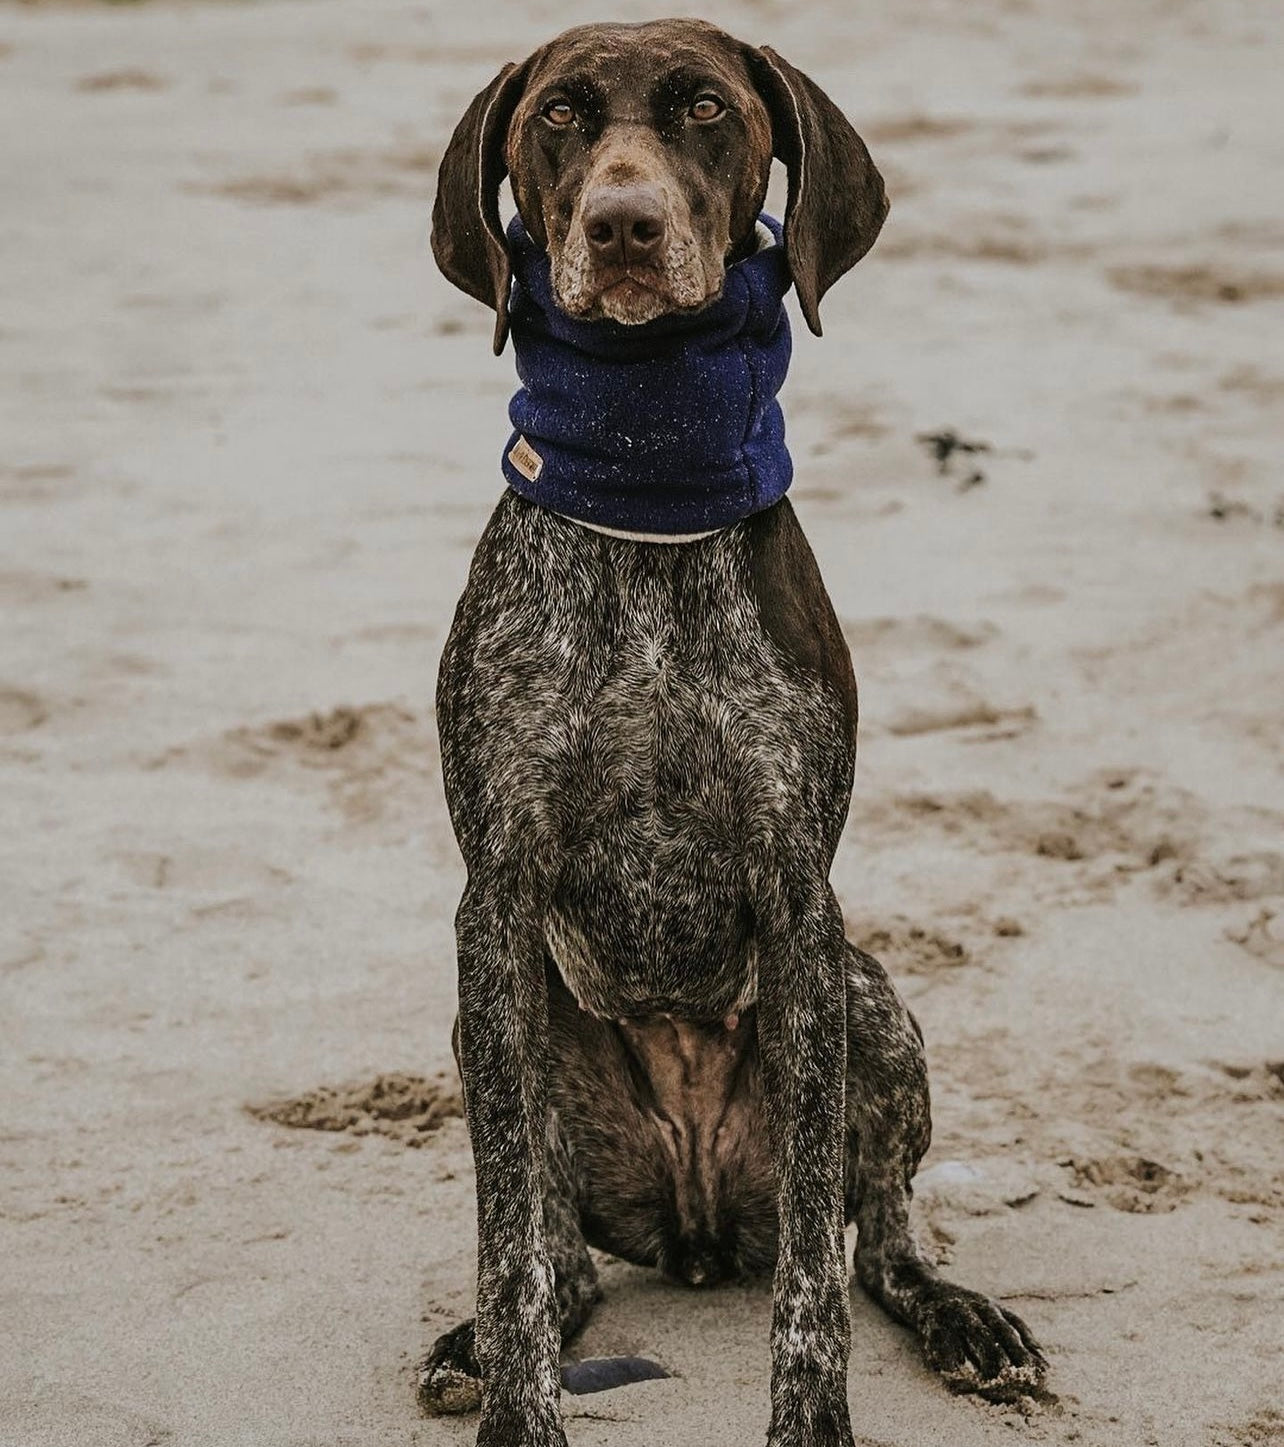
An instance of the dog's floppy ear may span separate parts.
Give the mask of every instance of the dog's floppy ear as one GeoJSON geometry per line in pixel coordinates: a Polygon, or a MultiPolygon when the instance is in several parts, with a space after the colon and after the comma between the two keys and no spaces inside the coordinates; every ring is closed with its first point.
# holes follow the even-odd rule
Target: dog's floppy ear
{"type": "Polygon", "coordinates": [[[511,279],[511,266],[499,212],[499,188],[508,171],[505,150],[509,124],[524,88],[528,64],[509,64],[476,96],[457,125],[440,163],[430,242],[439,268],[453,284],[497,311],[493,351],[501,353],[508,333],[508,308],[511,279]]]}
{"type": "Polygon", "coordinates": [[[812,333],[821,335],[818,305],[828,288],[859,261],[874,244],[889,209],[883,182],[863,141],[836,105],[812,80],[768,47],[748,48],[746,57],[752,78],[771,115],[774,155],[784,163],[788,177],[788,197],[784,228],[787,260],[803,314],[812,333]]]}

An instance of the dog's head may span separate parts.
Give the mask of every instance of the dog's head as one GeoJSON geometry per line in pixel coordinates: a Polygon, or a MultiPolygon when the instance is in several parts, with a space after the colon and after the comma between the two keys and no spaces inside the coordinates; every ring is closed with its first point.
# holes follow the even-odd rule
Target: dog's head
{"type": "Polygon", "coordinates": [[[805,321],[819,335],[819,299],[873,245],[888,210],[883,184],[863,142],[833,102],[810,79],[770,49],[750,46],[699,20],[580,26],[547,43],[521,64],[508,64],[468,107],[443,155],[433,216],[432,247],[439,266],[452,283],[496,310],[495,351],[501,351],[507,334],[511,268],[499,212],[499,188],[507,173],[525,230],[550,254],[555,298],[568,314],[640,325],[668,312],[701,308],[721,293],[726,265],[752,252],[773,154],[789,174],[784,247],[805,321]]]}

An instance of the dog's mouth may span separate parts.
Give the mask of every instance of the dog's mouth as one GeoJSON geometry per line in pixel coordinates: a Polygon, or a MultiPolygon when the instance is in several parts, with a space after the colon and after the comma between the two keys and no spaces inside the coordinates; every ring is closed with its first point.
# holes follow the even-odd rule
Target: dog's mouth
{"type": "Polygon", "coordinates": [[[609,299],[621,301],[638,300],[651,296],[667,304],[672,304],[672,297],[668,290],[658,278],[652,275],[641,275],[629,272],[600,286],[594,303],[600,307],[605,305],[609,299]]]}
{"type": "Polygon", "coordinates": [[[619,268],[597,277],[574,298],[558,296],[559,305],[571,315],[586,320],[611,320],[627,325],[639,325],[667,315],[699,311],[713,302],[721,295],[721,281],[711,290],[698,289],[688,282],[675,284],[674,280],[657,268],[619,268]]]}
{"type": "Polygon", "coordinates": [[[668,289],[658,273],[627,270],[621,275],[600,285],[599,295],[623,288],[636,288],[664,295],[668,289]]]}

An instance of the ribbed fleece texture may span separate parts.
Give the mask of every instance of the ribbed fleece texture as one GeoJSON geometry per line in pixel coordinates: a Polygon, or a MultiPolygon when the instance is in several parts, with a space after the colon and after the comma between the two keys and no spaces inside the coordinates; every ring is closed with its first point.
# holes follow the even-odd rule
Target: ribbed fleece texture
{"type": "Polygon", "coordinates": [[[728,268],[722,296],[698,312],[668,315],[638,326],[571,318],[554,304],[548,255],[531,240],[517,217],[507,228],[514,272],[510,322],[521,386],[509,406],[513,434],[504,450],[503,473],[517,494],[572,518],[624,531],[676,535],[720,528],[772,505],[787,491],[793,476],[777,394],[785,378],[792,346],[783,300],[789,281],[779,222],[762,216],[776,242],[728,268]],[[542,461],[537,479],[527,478],[508,455],[521,437],[542,461]]]}

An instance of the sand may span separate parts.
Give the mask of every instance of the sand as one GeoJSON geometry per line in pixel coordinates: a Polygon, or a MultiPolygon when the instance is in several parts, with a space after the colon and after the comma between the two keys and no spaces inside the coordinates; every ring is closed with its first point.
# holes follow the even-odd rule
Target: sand
{"type": "MultiPolygon", "coordinates": [[[[593,7],[275,0],[271,3],[8,6],[0,9],[0,1436],[3,1447],[470,1444],[475,1423],[418,1418],[411,1367],[434,1335],[472,1310],[473,1181],[464,1126],[450,1107],[454,907],[463,879],[442,802],[431,702],[435,665],[477,534],[495,498],[513,361],[488,354],[489,317],[435,274],[425,244],[435,161],[456,117],[498,66],[593,7]],[[294,1129],[246,1109],[300,1097],[350,1130],[294,1129]]],[[[909,1338],[857,1295],[849,1397],[865,1447],[988,1447],[1020,1441],[1111,1447],[1246,1447],[1283,1441],[1284,858],[1280,664],[1284,616],[1284,243],[1278,5],[745,2],[706,13],[813,71],[857,121],[888,178],[894,205],[884,240],[826,300],[822,342],[800,327],[786,404],[798,478],[793,493],[856,656],[865,719],[857,793],[834,877],[855,937],[875,942],[924,1024],[934,1076],[936,1140],[919,1182],[919,1229],[952,1272],[1021,1310],[1049,1348],[1056,1402],[1022,1411],[950,1397],[921,1366],[909,1338]]],[[[610,1263],[606,1300],[575,1354],[651,1357],[674,1376],[566,1402],[572,1447],[762,1442],[767,1415],[767,1288],[692,1293],[610,1263]]]]}

